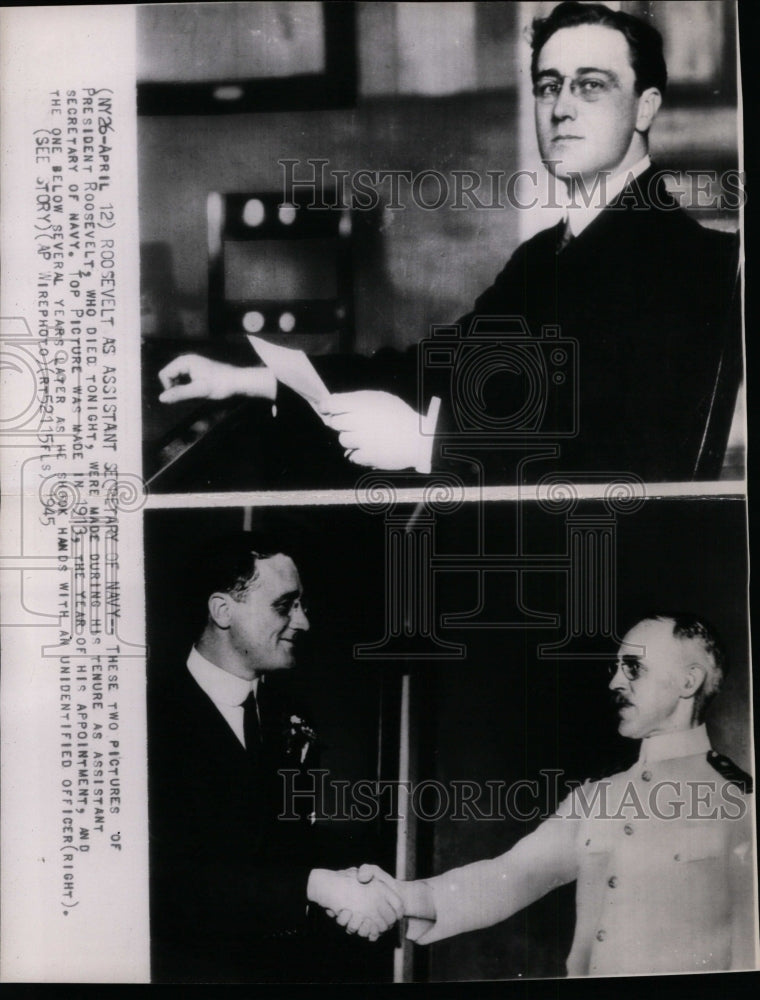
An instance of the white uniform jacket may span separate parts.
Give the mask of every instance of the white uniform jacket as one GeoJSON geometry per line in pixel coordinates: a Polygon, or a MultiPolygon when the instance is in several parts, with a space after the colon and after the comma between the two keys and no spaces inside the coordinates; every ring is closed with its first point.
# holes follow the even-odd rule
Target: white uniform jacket
{"type": "Polygon", "coordinates": [[[643,741],[639,761],[627,771],[576,788],[550,817],[504,855],[453,870],[428,880],[435,902],[436,922],[410,919],[408,937],[425,944],[500,922],[562,884],[576,880],[576,929],[566,968],[570,976],[661,973],[756,968],[756,915],[751,784],[746,775],[711,748],[704,725],[694,729],[652,736],[643,741]]]}

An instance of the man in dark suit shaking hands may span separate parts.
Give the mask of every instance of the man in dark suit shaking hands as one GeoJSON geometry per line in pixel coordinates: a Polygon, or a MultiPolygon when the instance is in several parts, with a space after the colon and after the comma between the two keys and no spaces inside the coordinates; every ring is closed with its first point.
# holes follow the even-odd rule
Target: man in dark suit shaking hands
{"type": "Polygon", "coordinates": [[[152,687],[149,699],[149,744],[151,871],[151,929],[154,981],[286,981],[297,977],[311,903],[333,915],[350,914],[347,930],[375,940],[396,919],[401,907],[394,891],[357,895],[352,875],[316,867],[314,839],[308,816],[297,821],[277,819],[285,811],[279,769],[302,771],[311,764],[315,733],[285,696],[274,691],[273,676],[294,668],[298,641],[309,627],[297,565],[279,543],[243,533],[214,542],[207,555],[199,555],[192,585],[201,629],[185,663],[152,687]]]}

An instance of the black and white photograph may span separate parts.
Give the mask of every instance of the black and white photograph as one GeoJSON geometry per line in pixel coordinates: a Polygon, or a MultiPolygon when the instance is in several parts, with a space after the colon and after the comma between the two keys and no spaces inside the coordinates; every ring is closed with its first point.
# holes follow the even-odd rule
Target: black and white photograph
{"type": "Polygon", "coordinates": [[[633,473],[647,482],[742,479],[743,439],[737,405],[742,378],[738,223],[743,196],[738,167],[736,16],[732,3],[565,5],[547,3],[235,4],[229,17],[216,5],[163,5],[138,8],[138,123],[145,470],[154,491],[348,487],[364,467],[424,473],[448,467],[475,486],[534,483],[547,472],[633,473]],[[301,88],[288,87],[287,49],[278,32],[296,48],[311,33],[324,50],[323,75],[300,73],[301,88]],[[341,76],[325,91],[332,35],[341,38],[341,76]],[[317,374],[289,355],[270,351],[270,343],[305,352],[317,374]],[[256,47],[271,39],[266,58],[256,47]]]}
{"type": "Polygon", "coordinates": [[[642,500],[637,507],[562,498],[535,504],[494,503],[444,512],[432,502],[423,511],[390,501],[383,515],[330,507],[151,511],[147,518],[148,680],[153,979],[164,982],[329,981],[390,982],[401,970],[404,981],[446,981],[701,972],[751,968],[755,959],[752,800],[744,502],[740,500],[642,500]],[[398,596],[414,579],[428,582],[400,609],[398,596]],[[388,604],[387,576],[398,582],[388,604]]]}
{"type": "Polygon", "coordinates": [[[739,996],[760,970],[747,459],[753,280],[745,262],[754,28],[748,0],[253,1],[0,8],[0,983],[143,984],[390,991],[420,983],[487,995],[489,986],[547,996],[668,989],[739,996]]]}

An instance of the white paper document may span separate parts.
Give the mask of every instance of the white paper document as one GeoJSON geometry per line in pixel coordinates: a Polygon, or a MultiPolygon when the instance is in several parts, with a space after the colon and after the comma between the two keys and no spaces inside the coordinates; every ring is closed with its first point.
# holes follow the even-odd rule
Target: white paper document
{"type": "Polygon", "coordinates": [[[247,338],[264,364],[268,366],[278,380],[302,397],[315,408],[329,395],[329,391],[304,351],[273,344],[259,337],[251,335],[247,338]]]}

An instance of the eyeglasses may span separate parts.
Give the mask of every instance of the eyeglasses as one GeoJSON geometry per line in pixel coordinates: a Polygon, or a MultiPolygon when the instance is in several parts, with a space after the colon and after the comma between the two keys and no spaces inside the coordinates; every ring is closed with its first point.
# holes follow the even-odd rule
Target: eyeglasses
{"type": "Polygon", "coordinates": [[[570,80],[570,94],[578,97],[585,102],[595,102],[608,96],[616,88],[613,80],[597,75],[582,75],[574,78],[558,75],[545,78],[534,84],[533,89],[534,96],[538,103],[545,104],[553,104],[561,94],[565,80],[570,80]]]}
{"type": "Polygon", "coordinates": [[[619,661],[609,664],[608,669],[609,677],[612,678],[616,675],[619,669],[622,670],[623,674],[628,681],[635,682],[647,668],[637,659],[630,657],[625,657],[619,661]]]}

